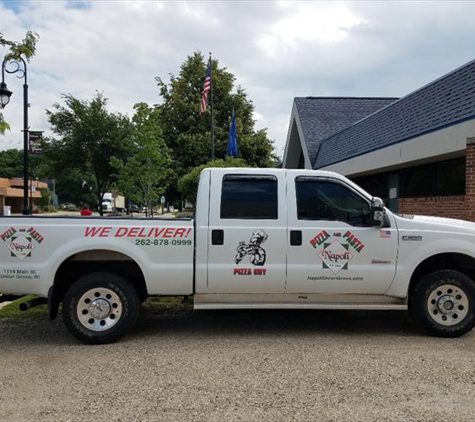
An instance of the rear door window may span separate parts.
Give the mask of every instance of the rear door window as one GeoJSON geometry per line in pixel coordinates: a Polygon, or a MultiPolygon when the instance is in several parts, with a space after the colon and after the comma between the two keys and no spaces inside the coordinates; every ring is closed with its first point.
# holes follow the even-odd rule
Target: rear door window
{"type": "Polygon", "coordinates": [[[225,175],[222,182],[221,203],[220,215],[221,219],[257,219],[261,220],[268,219],[278,219],[278,183],[276,177],[272,176],[225,175]]]}

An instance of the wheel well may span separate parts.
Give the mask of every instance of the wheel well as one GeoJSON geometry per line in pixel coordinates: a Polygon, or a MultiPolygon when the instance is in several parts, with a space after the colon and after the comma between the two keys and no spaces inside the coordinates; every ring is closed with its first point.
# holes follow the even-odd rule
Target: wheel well
{"type": "Polygon", "coordinates": [[[428,258],[419,264],[419,265],[415,270],[411,278],[409,288],[409,297],[410,297],[418,281],[426,275],[439,270],[452,270],[459,271],[475,281],[475,259],[467,255],[455,253],[444,253],[442,254],[438,254],[428,258]]]}
{"type": "Polygon", "coordinates": [[[136,262],[126,255],[118,252],[103,250],[96,250],[82,252],[74,255],[65,260],[58,269],[55,276],[52,293],[50,296],[50,317],[55,318],[57,314],[59,305],[70,286],[87,273],[99,271],[105,271],[116,274],[125,278],[134,286],[141,302],[145,300],[148,296],[144,275],[136,262]]]}

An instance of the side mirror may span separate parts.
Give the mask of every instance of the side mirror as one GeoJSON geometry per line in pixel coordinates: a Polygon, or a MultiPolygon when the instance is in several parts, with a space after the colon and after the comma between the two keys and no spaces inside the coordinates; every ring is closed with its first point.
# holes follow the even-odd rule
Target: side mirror
{"type": "Polygon", "coordinates": [[[383,225],[385,213],[384,208],[383,200],[377,197],[373,197],[371,202],[370,217],[370,226],[375,227],[380,227],[383,225]]]}

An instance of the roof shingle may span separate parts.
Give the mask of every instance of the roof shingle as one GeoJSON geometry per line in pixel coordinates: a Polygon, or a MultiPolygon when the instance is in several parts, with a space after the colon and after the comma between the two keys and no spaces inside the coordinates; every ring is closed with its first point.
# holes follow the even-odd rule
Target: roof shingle
{"type": "Polygon", "coordinates": [[[305,141],[311,162],[314,163],[322,141],[343,130],[367,116],[394,102],[398,98],[338,97],[295,97],[294,102],[297,109],[305,141]]]}
{"type": "Polygon", "coordinates": [[[400,142],[471,119],[475,118],[475,60],[474,60],[442,77],[411,93],[381,110],[367,117],[336,134],[330,136],[322,142],[320,150],[313,167],[320,168],[400,142]]]}

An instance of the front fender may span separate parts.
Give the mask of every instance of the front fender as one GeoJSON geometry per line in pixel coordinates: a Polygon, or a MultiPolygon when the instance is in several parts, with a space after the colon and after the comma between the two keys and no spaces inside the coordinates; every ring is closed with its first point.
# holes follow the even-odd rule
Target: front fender
{"type": "Polygon", "coordinates": [[[472,236],[467,236],[454,239],[444,238],[443,233],[421,233],[422,240],[408,240],[404,241],[401,236],[399,246],[399,254],[396,271],[396,275],[390,287],[386,293],[388,295],[403,298],[407,297],[410,281],[415,271],[420,264],[431,257],[442,254],[460,254],[475,259],[475,246],[472,236]]]}

